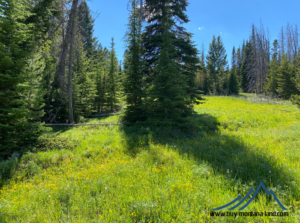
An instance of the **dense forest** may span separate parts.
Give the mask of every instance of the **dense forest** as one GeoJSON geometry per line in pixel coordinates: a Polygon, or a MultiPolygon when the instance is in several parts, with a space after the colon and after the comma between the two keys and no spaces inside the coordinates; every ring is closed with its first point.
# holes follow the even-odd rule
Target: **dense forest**
{"type": "Polygon", "coordinates": [[[291,100],[300,107],[300,61],[297,26],[289,24],[281,29],[279,39],[271,42],[262,24],[259,29],[253,25],[249,39],[243,41],[242,45],[232,50],[232,59],[229,67],[225,49],[220,36],[214,36],[210,45],[208,53],[198,51],[192,39],[193,34],[188,32],[182,25],[189,22],[186,12],[188,0],[129,0],[129,9],[128,30],[126,34],[126,48],[123,61],[116,57],[114,39],[108,48],[102,46],[93,34],[95,18],[86,1],[46,0],[0,0],[0,156],[6,158],[14,152],[28,147],[44,129],[44,123],[79,123],[86,117],[96,114],[125,111],[122,121],[130,123],[146,123],[150,125],[185,126],[194,113],[193,105],[202,102],[201,94],[226,95],[236,95],[240,93],[254,93],[291,100]]]}

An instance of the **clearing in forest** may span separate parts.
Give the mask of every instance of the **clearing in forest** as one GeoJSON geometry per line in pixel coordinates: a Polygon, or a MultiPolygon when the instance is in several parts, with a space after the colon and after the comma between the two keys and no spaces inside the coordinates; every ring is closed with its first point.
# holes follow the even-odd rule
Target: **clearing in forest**
{"type": "MultiPolygon", "coordinates": [[[[44,133],[39,139],[34,152],[24,155],[15,167],[13,160],[0,163],[2,174],[2,186],[0,190],[0,222],[211,222],[300,222],[300,113],[298,108],[290,104],[256,103],[237,97],[206,97],[205,103],[197,106],[195,118],[203,123],[202,130],[192,135],[183,134],[169,129],[163,131],[133,126],[88,126],[56,128],[51,132],[44,133]],[[210,211],[230,202],[238,196],[245,197],[251,188],[255,190],[262,181],[268,190],[272,189],[280,201],[287,209],[288,217],[237,217],[232,216],[220,217],[210,217],[210,211]]],[[[254,201],[241,212],[279,212],[283,211],[272,196],[260,190],[254,201]]],[[[89,123],[102,122],[117,122],[118,116],[89,119],[89,123]]],[[[223,212],[231,212],[226,207],[223,212]]],[[[236,208],[233,212],[239,212],[236,208]]]]}

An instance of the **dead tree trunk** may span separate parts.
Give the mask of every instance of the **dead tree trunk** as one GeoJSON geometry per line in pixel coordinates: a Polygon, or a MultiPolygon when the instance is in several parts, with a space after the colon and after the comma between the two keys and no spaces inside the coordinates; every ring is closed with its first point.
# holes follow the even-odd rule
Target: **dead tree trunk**
{"type": "MultiPolygon", "coordinates": [[[[73,53],[73,46],[74,34],[75,20],[75,16],[73,16],[69,19],[71,20],[71,25],[70,29],[71,31],[70,42],[69,59],[69,70],[68,85],[69,103],[69,119],[70,123],[74,123],[73,112],[73,105],[72,101],[73,97],[72,90],[72,75],[73,69],[72,71],[73,53]]],[[[76,6],[75,10],[74,15],[76,14],[76,6]]],[[[77,0],[74,0],[73,5],[74,3],[77,0]]],[[[77,7],[77,2],[76,5],[77,7]]],[[[77,1],[78,3],[78,0],[77,1]]]]}
{"type": "Polygon", "coordinates": [[[66,58],[70,41],[72,29],[72,21],[75,19],[78,2],[78,0],[73,0],[72,6],[71,10],[69,14],[69,18],[67,28],[66,35],[63,39],[62,48],[62,50],[58,66],[57,73],[58,77],[59,87],[63,96],[66,96],[65,81],[65,74],[66,58]]]}

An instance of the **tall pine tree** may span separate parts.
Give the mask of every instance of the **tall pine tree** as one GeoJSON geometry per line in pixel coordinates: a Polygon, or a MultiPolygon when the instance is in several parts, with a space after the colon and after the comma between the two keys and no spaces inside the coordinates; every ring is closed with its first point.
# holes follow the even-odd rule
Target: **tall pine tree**
{"type": "Polygon", "coordinates": [[[294,94],[291,99],[294,104],[296,104],[300,109],[300,56],[299,52],[294,61],[294,65],[296,70],[296,74],[294,78],[293,77],[293,82],[295,83],[298,90],[298,94],[294,94]]]}
{"type": "Polygon", "coordinates": [[[92,17],[92,15],[87,3],[86,0],[84,0],[79,4],[77,13],[79,25],[79,34],[80,32],[82,39],[83,44],[84,42],[84,50],[87,51],[87,56],[91,58],[94,53],[96,45],[96,39],[93,35],[94,27],[94,20],[92,17]]]}
{"type": "Polygon", "coordinates": [[[206,59],[208,72],[209,84],[211,84],[210,87],[214,94],[220,94],[222,89],[221,85],[222,81],[220,80],[224,79],[224,76],[222,76],[224,68],[227,63],[227,57],[225,47],[224,47],[220,36],[217,37],[213,36],[213,39],[209,47],[209,51],[207,56],[206,59]]]}
{"type": "MultiPolygon", "coordinates": [[[[31,119],[36,119],[29,110],[27,101],[25,92],[29,93],[31,89],[28,76],[23,74],[27,72],[25,68],[28,62],[28,56],[32,54],[33,41],[33,34],[34,24],[26,22],[26,18],[30,18],[31,14],[28,7],[27,1],[5,0],[7,1],[0,1],[0,28],[1,32],[0,37],[0,119],[0,157],[8,157],[12,152],[20,150],[28,145],[34,138],[37,132],[38,127],[38,123],[30,123],[31,119]]],[[[31,73],[34,77],[36,69],[32,67],[31,73]]]]}
{"type": "Polygon", "coordinates": [[[230,94],[234,94],[234,95],[238,94],[239,90],[238,82],[237,77],[238,65],[236,55],[235,47],[233,47],[232,56],[231,68],[228,83],[228,93],[230,94]]]}
{"type": "Polygon", "coordinates": [[[300,93],[299,92],[294,81],[293,81],[296,76],[296,69],[294,65],[289,62],[287,55],[285,55],[283,54],[281,58],[281,64],[278,71],[277,82],[278,80],[278,86],[277,91],[280,97],[284,98],[285,99],[290,99],[291,95],[296,94],[300,93]]]}
{"type": "Polygon", "coordinates": [[[140,28],[141,26],[140,11],[138,8],[137,0],[132,0],[131,13],[129,19],[127,39],[126,41],[127,45],[127,50],[125,56],[126,57],[125,62],[126,70],[124,82],[124,92],[126,96],[126,100],[127,104],[124,120],[129,122],[144,121],[145,119],[145,101],[144,103],[145,95],[145,90],[143,84],[143,64],[141,58],[141,37],[140,28]]]}
{"type": "Polygon", "coordinates": [[[277,89],[278,87],[278,82],[277,84],[278,78],[279,67],[278,52],[278,41],[274,39],[272,51],[272,59],[270,63],[270,69],[267,75],[266,82],[264,88],[269,95],[278,95],[277,89]]]}
{"type": "Polygon", "coordinates": [[[118,100],[117,95],[118,86],[117,85],[116,79],[118,71],[118,62],[114,48],[115,42],[114,44],[114,39],[112,38],[110,55],[109,58],[109,70],[107,80],[107,101],[111,111],[114,111],[118,100]]]}
{"type": "Polygon", "coordinates": [[[188,4],[186,0],[170,1],[172,0],[146,0],[144,10],[145,14],[145,18],[148,23],[143,39],[143,44],[145,48],[145,52],[143,55],[146,61],[148,68],[144,71],[148,75],[146,80],[149,85],[148,90],[149,94],[147,98],[148,114],[150,123],[173,125],[183,122],[184,118],[193,113],[193,103],[197,101],[198,95],[197,96],[195,77],[200,62],[197,57],[197,51],[191,40],[192,35],[186,31],[180,24],[186,23],[189,21],[185,12],[188,4]]]}

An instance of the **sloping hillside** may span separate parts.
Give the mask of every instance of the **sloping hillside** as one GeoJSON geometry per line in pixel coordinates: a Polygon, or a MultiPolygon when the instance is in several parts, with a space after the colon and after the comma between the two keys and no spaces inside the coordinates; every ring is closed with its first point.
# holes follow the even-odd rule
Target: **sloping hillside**
{"type": "MultiPolygon", "coordinates": [[[[191,135],[168,129],[151,129],[134,126],[86,126],[67,128],[57,128],[41,136],[34,152],[24,155],[19,162],[8,161],[1,163],[3,185],[0,191],[0,222],[138,222],[296,222],[300,220],[300,112],[296,107],[288,104],[254,103],[241,98],[231,97],[207,97],[205,103],[196,107],[197,114],[194,118],[202,121],[202,131],[191,135]],[[268,190],[272,189],[282,204],[288,209],[290,217],[239,217],[235,220],[231,217],[210,217],[210,210],[226,204],[236,198],[240,194],[243,198],[251,188],[255,190],[262,181],[268,190]]],[[[265,212],[283,211],[274,199],[261,190],[255,200],[244,211],[265,212]]],[[[89,122],[118,122],[118,116],[90,119],[89,122]]]]}

